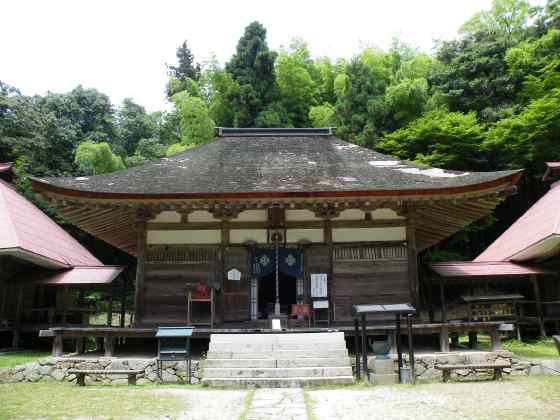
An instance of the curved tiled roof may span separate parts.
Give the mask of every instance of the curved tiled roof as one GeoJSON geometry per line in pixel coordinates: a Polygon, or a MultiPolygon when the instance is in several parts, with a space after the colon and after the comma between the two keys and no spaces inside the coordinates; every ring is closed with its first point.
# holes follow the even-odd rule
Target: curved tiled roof
{"type": "Polygon", "coordinates": [[[227,135],[174,156],[122,171],[97,176],[33,179],[43,189],[73,191],[78,195],[103,197],[163,196],[176,197],[201,196],[279,194],[293,195],[365,192],[395,192],[399,194],[436,193],[440,190],[458,190],[498,181],[510,176],[515,176],[519,171],[483,172],[454,172],[412,164],[344,141],[331,135],[245,135],[227,135]]]}

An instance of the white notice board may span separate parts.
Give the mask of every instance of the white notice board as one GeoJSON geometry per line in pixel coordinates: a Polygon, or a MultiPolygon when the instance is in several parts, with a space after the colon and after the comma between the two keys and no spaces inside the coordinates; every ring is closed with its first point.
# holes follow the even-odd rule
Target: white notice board
{"type": "Polygon", "coordinates": [[[315,274],[311,274],[311,297],[316,298],[327,297],[327,274],[321,273],[317,273],[315,274]]]}

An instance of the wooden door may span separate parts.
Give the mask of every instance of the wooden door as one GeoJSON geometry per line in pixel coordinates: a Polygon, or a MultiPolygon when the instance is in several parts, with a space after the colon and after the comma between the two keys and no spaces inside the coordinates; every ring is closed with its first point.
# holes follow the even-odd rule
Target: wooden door
{"type": "Polygon", "coordinates": [[[224,250],[224,274],[222,299],[221,302],[224,321],[246,321],[250,319],[250,278],[249,253],[247,249],[242,247],[231,247],[224,250]],[[241,280],[236,280],[227,280],[227,272],[235,268],[241,272],[241,280]]]}

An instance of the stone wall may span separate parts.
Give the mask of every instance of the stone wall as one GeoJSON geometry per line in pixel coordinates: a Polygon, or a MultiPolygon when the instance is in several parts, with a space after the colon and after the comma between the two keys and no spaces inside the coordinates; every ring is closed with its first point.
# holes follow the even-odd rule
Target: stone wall
{"type": "MultiPolygon", "coordinates": [[[[534,367],[542,362],[521,360],[512,353],[504,350],[505,351],[485,352],[480,351],[464,352],[434,353],[415,355],[415,368],[417,376],[420,380],[442,380],[442,371],[435,369],[435,365],[454,364],[466,364],[507,363],[511,363],[511,368],[504,369],[503,372],[508,375],[527,375],[531,373],[536,373],[534,367]]],[[[454,370],[450,376],[455,379],[460,378],[478,378],[483,379],[491,376],[492,371],[476,370],[470,369],[454,370]]],[[[405,367],[409,367],[408,358],[408,354],[403,355],[405,367]]],[[[368,359],[368,366],[374,366],[374,356],[368,359]]],[[[395,365],[395,373],[397,370],[397,360],[396,355],[392,355],[395,365]]]]}
{"type": "MultiPolygon", "coordinates": [[[[8,369],[0,370],[0,383],[27,382],[35,382],[44,380],[75,381],[75,375],[67,373],[69,369],[105,370],[143,370],[144,372],[137,376],[137,384],[147,384],[159,382],[156,367],[156,359],[89,358],[67,357],[49,357],[35,362],[8,369]]],[[[186,382],[187,378],[185,362],[163,362],[162,382],[175,383],[186,382]]],[[[127,384],[127,375],[87,375],[85,379],[86,384],[127,384]]],[[[196,384],[200,382],[201,374],[198,360],[192,360],[191,368],[192,372],[191,383],[196,384]]]]}

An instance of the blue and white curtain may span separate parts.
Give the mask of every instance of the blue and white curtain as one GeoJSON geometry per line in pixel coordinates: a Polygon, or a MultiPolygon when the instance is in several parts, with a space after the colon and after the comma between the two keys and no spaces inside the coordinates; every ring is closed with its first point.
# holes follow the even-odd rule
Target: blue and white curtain
{"type": "MultiPolygon", "coordinates": [[[[304,266],[303,251],[299,249],[281,248],[278,250],[279,266],[279,271],[289,276],[296,277],[303,277],[304,273],[304,266]]],[[[275,272],[276,258],[276,250],[267,248],[265,249],[259,249],[254,252],[252,258],[252,266],[253,276],[260,278],[267,276],[275,272]]]]}

